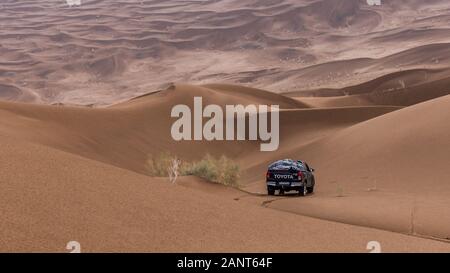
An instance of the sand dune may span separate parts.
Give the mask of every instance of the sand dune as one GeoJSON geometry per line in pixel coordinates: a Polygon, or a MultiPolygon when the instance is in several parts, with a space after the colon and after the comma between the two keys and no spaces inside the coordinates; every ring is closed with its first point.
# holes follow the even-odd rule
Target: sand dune
{"type": "MultiPolygon", "coordinates": [[[[2,136],[1,141],[4,146],[0,159],[2,166],[1,193],[2,220],[0,224],[0,251],[66,252],[65,247],[69,240],[78,240],[82,245],[82,252],[153,251],[163,252],[184,251],[259,251],[263,252],[278,251],[282,252],[297,251],[344,251],[365,252],[367,241],[376,239],[385,242],[385,251],[449,251],[449,245],[441,243],[375,230],[325,222],[304,217],[297,217],[251,205],[243,206],[234,201],[169,183],[163,179],[153,179],[45,147],[22,142],[2,136]],[[296,239],[291,237],[292,228],[298,229],[301,235],[296,239]],[[313,232],[318,227],[325,227],[324,234],[313,232]]],[[[187,181],[196,180],[192,178],[183,178],[187,181]]]]}
{"type": "MultiPolygon", "coordinates": [[[[442,124],[428,123],[425,131],[429,136],[436,135],[446,141],[445,119],[435,119],[447,113],[446,107],[437,107],[446,103],[447,97],[426,104],[432,111],[419,105],[399,111],[393,107],[376,107],[372,106],[313,109],[288,109],[295,106],[303,106],[295,101],[260,90],[218,85],[203,87],[182,85],[173,87],[155,94],[151,94],[111,108],[101,109],[77,107],[64,107],[5,103],[1,104],[0,128],[4,134],[22,140],[51,147],[133,171],[146,174],[145,163],[147,156],[157,154],[163,151],[170,151],[186,160],[199,158],[208,153],[215,155],[226,154],[241,163],[243,174],[242,180],[247,190],[259,192],[264,184],[261,180],[267,163],[278,158],[291,156],[307,159],[320,170],[318,177],[322,183],[317,205],[313,202],[314,211],[319,211],[322,206],[327,207],[328,201],[322,200],[332,197],[334,188],[341,179],[347,183],[347,176],[353,177],[357,180],[364,176],[364,184],[360,188],[364,195],[364,188],[372,185],[373,171],[389,177],[376,177],[378,187],[383,190],[386,184],[396,190],[390,198],[410,198],[409,188],[415,189],[414,194],[429,188],[418,175],[414,185],[409,176],[413,162],[405,162],[378,154],[384,149],[390,154],[402,156],[406,155],[408,160],[415,161],[406,150],[394,152],[393,147],[401,147],[400,143],[411,133],[411,127],[407,128],[393,135],[385,128],[393,128],[391,124],[408,124],[395,119],[397,115],[406,120],[412,117],[418,117],[413,124],[419,133],[425,129],[419,121],[433,120],[442,124]],[[202,95],[205,101],[224,105],[229,102],[262,103],[269,101],[283,105],[280,118],[281,128],[280,132],[282,144],[278,152],[267,154],[259,152],[258,143],[254,142],[222,143],[218,145],[214,142],[178,142],[172,141],[169,134],[171,121],[168,115],[160,115],[165,112],[169,113],[171,106],[180,103],[192,104],[193,96],[202,95]],[[350,156],[364,156],[364,154],[353,153],[351,147],[359,147],[358,140],[362,143],[372,143],[370,152],[377,151],[376,155],[366,155],[381,160],[370,164],[359,157],[352,161],[350,156]],[[393,170],[382,173],[383,167],[394,166],[407,168],[403,171],[395,170],[396,175],[404,173],[405,177],[392,177],[393,170]],[[344,167],[334,166],[335,156],[341,156],[349,160],[338,160],[349,164],[344,167]],[[372,173],[352,173],[355,167],[361,172],[366,170],[372,173]],[[394,141],[393,136],[400,140],[387,146],[386,141],[394,141]],[[328,139],[336,139],[336,143],[328,144],[328,139]],[[326,162],[337,169],[330,170],[326,162]],[[407,181],[409,187],[397,181],[407,181]],[[321,143],[327,144],[334,148],[323,147],[321,143]],[[337,175],[333,174],[341,170],[347,170],[337,175]],[[347,155],[346,150],[351,151],[351,155],[347,155]],[[341,138],[337,138],[341,134],[346,134],[341,138]],[[360,167],[356,162],[362,162],[360,167]],[[391,122],[386,126],[385,121],[391,122]],[[192,149],[197,150],[194,155],[192,149]]],[[[445,184],[445,166],[448,161],[445,149],[440,149],[443,153],[441,157],[434,157],[436,153],[429,153],[433,158],[423,158],[418,164],[426,164],[433,176],[429,177],[439,184],[432,186],[437,191],[431,200],[441,200],[438,195],[446,191],[445,184]]],[[[364,212],[366,218],[374,215],[373,226],[400,232],[409,233],[403,227],[399,229],[396,221],[379,224],[376,220],[385,221],[371,208],[364,212]]],[[[430,231],[430,225],[424,224],[421,233],[442,238],[447,234],[446,224],[441,221],[433,221],[435,229],[430,231]]],[[[319,213],[306,214],[354,224],[361,224],[357,219],[358,214],[345,213],[348,219],[340,219],[338,213],[326,217],[319,213]]],[[[431,148],[426,139],[418,138],[407,147],[418,152],[414,146],[431,148]]],[[[275,208],[287,210],[282,204],[289,200],[273,203],[275,208]]],[[[368,200],[357,193],[355,198],[361,198],[361,202],[368,200]]],[[[436,149],[447,144],[436,142],[436,149]]],[[[425,202],[422,207],[434,204],[425,202]]],[[[427,194],[434,194],[432,190],[427,190],[427,194]]],[[[345,189],[354,184],[345,184],[345,189]]],[[[409,206],[404,209],[409,213],[409,206]]],[[[352,198],[350,204],[356,203],[352,198]]],[[[333,211],[327,208],[328,214],[333,211]]],[[[298,202],[296,198],[291,202],[298,202]]]]}
{"type": "Polygon", "coordinates": [[[387,251],[447,251],[448,245],[386,232],[326,222],[279,212],[284,211],[409,234],[446,238],[448,232],[445,215],[440,214],[447,205],[445,197],[447,177],[445,171],[448,154],[444,149],[448,136],[445,121],[447,97],[401,110],[394,107],[349,107],[314,109],[288,109],[298,102],[254,89],[240,88],[241,93],[229,86],[196,87],[187,85],[177,86],[106,109],[36,105],[0,102],[0,129],[4,146],[8,147],[2,155],[2,180],[5,208],[2,212],[5,217],[1,249],[5,251],[60,251],[66,240],[75,237],[84,242],[87,251],[219,251],[358,251],[364,240],[382,239],[387,251]],[[211,188],[191,178],[183,178],[175,190],[168,181],[144,176],[147,155],[169,150],[185,159],[199,158],[207,153],[227,155],[238,160],[244,173],[242,179],[246,190],[259,193],[264,184],[262,180],[266,163],[280,157],[306,158],[318,169],[319,191],[312,199],[283,198],[267,205],[279,211],[268,210],[259,206],[267,201],[265,197],[253,197],[247,193],[211,188]],[[207,100],[219,104],[240,101],[245,104],[257,99],[282,104],[287,108],[281,111],[281,126],[282,146],[275,154],[260,153],[256,142],[218,143],[213,142],[181,143],[170,141],[169,130],[171,122],[169,115],[160,115],[176,103],[191,103],[193,97],[200,94],[207,100]],[[307,232],[309,228],[327,233],[326,237],[318,234],[301,243],[283,236],[263,240],[271,232],[268,225],[277,230],[288,230],[297,225],[307,232]],[[429,170],[432,184],[425,184],[419,174],[411,180],[415,162],[429,170]],[[341,180],[349,197],[337,198],[333,196],[334,188],[341,180]],[[373,176],[377,178],[377,190],[374,194],[363,191],[372,185],[373,176]],[[397,207],[387,214],[380,210],[380,202],[397,207]],[[359,154],[351,151],[367,142],[373,143],[359,154]],[[414,213],[414,230],[408,230],[412,204],[414,213]],[[392,124],[407,124],[389,134],[385,127],[394,128],[392,124]],[[15,227],[34,223],[34,228],[18,231],[15,227]],[[410,156],[409,149],[417,151],[417,158],[410,156]],[[223,223],[236,223],[231,230],[223,223]],[[412,117],[416,117],[415,123],[404,123],[412,117]],[[219,236],[224,228],[228,230],[225,237],[219,236]],[[416,138],[408,140],[412,129],[416,138]],[[371,205],[352,207],[369,201],[371,205]],[[18,205],[7,200],[22,200],[18,205]],[[132,216],[126,224],[121,219],[132,216]],[[243,237],[252,239],[240,244],[243,237]],[[367,163],[373,157],[375,166],[367,163]],[[209,210],[196,210],[198,206],[209,210]],[[426,191],[427,196],[417,194],[426,191]]]}
{"type": "Polygon", "coordinates": [[[272,159],[282,155],[284,151],[300,146],[353,124],[399,109],[395,107],[362,107],[342,109],[305,109],[303,104],[292,99],[260,90],[241,87],[230,91],[231,86],[215,85],[209,87],[198,87],[187,85],[177,85],[161,92],[149,95],[112,107],[103,109],[80,107],[63,107],[9,103],[0,103],[0,128],[9,135],[24,140],[49,146],[79,155],[142,173],[146,173],[144,164],[149,155],[155,156],[167,150],[186,160],[199,159],[208,153],[217,156],[224,155],[244,161],[247,165],[258,163],[253,159],[261,156],[259,141],[222,142],[219,146],[214,142],[191,141],[178,143],[171,138],[170,129],[175,120],[170,117],[171,108],[178,104],[185,104],[192,107],[194,96],[202,96],[204,104],[214,103],[223,107],[227,104],[279,104],[281,108],[280,119],[280,128],[281,148],[275,153],[271,154],[272,159]]]}
{"type": "Polygon", "coordinates": [[[447,196],[450,189],[450,175],[446,167],[450,162],[449,152],[450,136],[450,128],[447,121],[449,113],[447,105],[450,101],[450,97],[446,96],[384,115],[342,130],[336,134],[305,146],[289,156],[308,158],[311,165],[317,168],[317,178],[321,181],[319,193],[312,198],[302,199],[288,198],[270,204],[275,208],[360,225],[366,225],[406,233],[446,239],[450,238],[450,231],[448,227],[450,220],[445,212],[449,204],[447,196]],[[342,189],[344,197],[338,197],[341,191],[342,189]]]}
{"type": "Polygon", "coordinates": [[[425,4],[415,0],[401,1],[385,1],[381,7],[372,7],[360,0],[266,1],[175,1],[104,1],[84,0],[81,6],[68,7],[63,1],[46,0],[36,2],[11,0],[2,2],[0,13],[0,54],[0,83],[15,87],[0,86],[1,99],[42,102],[47,104],[110,105],[157,90],[160,85],[170,82],[187,82],[193,84],[203,84],[220,82],[249,85],[278,93],[353,86],[401,71],[417,69],[447,69],[449,65],[448,4],[445,0],[429,1],[425,4]]]}
{"type": "MultiPolygon", "coordinates": [[[[448,59],[450,51],[450,47],[448,43],[441,44],[433,44],[421,46],[390,55],[379,58],[357,58],[334,61],[311,66],[276,75],[278,80],[268,87],[276,88],[284,83],[292,82],[301,83],[294,87],[290,87],[299,89],[293,92],[287,92],[283,91],[283,93],[291,93],[320,96],[331,96],[369,92],[365,88],[370,87],[374,84],[381,82],[388,81],[385,87],[386,92],[394,88],[401,89],[422,83],[426,83],[428,79],[449,74],[442,71],[447,69],[449,64],[448,59]],[[357,85],[351,89],[347,87],[357,85]]],[[[448,89],[438,90],[444,94],[448,94],[448,89]]]]}
{"type": "Polygon", "coordinates": [[[305,92],[300,91],[288,93],[287,95],[296,98],[300,101],[305,102],[309,101],[309,105],[315,107],[322,107],[331,105],[335,106],[376,105],[386,105],[407,106],[450,94],[449,83],[449,70],[438,70],[414,69],[390,74],[358,85],[346,87],[341,89],[328,89],[312,90],[305,92]],[[305,97],[301,97],[309,95],[315,98],[305,97]]]}
{"type": "Polygon", "coordinates": [[[17,101],[35,101],[35,97],[37,97],[30,93],[24,92],[19,88],[15,86],[12,85],[0,84],[0,91],[1,89],[0,95],[0,99],[2,100],[17,101]]]}
{"type": "Polygon", "coordinates": [[[382,243],[383,251],[450,252],[450,219],[446,212],[450,204],[449,142],[450,66],[449,12],[447,0],[424,1],[414,0],[386,1],[378,8],[357,0],[299,0],[113,1],[84,0],[81,6],[68,7],[63,1],[27,1],[5,0],[0,6],[0,169],[0,251],[41,251],[64,252],[67,241],[80,240],[83,251],[238,252],[367,252],[366,243],[374,240],[382,243]],[[259,141],[212,142],[204,141],[175,142],[170,135],[172,107],[179,104],[192,105],[195,96],[201,96],[204,104],[280,105],[280,148],[272,153],[261,152],[259,141]],[[163,152],[169,152],[186,161],[198,160],[208,153],[214,156],[226,155],[241,167],[240,189],[228,188],[193,177],[181,177],[176,185],[163,178],[149,178],[146,160],[163,152]],[[268,163],[281,158],[306,159],[317,171],[317,188],[314,195],[298,199],[292,195],[272,197],[265,196],[265,174],[268,163]],[[299,234],[292,238],[292,229],[299,234]]]}

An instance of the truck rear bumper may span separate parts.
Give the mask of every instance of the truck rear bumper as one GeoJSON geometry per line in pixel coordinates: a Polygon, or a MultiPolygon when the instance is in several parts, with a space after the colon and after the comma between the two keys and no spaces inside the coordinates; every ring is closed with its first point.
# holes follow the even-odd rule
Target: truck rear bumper
{"type": "Polygon", "coordinates": [[[271,181],[267,182],[267,187],[274,190],[280,190],[289,191],[294,190],[298,191],[302,189],[300,188],[303,187],[304,183],[302,182],[269,182],[271,181]]]}

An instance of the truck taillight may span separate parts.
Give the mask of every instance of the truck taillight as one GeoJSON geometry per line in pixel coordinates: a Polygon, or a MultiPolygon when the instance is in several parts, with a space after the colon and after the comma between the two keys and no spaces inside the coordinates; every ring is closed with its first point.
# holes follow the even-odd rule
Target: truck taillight
{"type": "Polygon", "coordinates": [[[298,179],[299,181],[303,180],[304,176],[303,172],[299,171],[298,174],[298,179]]]}
{"type": "Polygon", "coordinates": [[[266,174],[266,178],[270,178],[270,172],[267,172],[266,174]]]}

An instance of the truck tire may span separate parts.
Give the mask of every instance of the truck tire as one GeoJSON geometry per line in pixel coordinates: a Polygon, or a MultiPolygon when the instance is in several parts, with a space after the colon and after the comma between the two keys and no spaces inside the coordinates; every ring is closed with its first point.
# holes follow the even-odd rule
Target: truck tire
{"type": "Polygon", "coordinates": [[[275,194],[275,189],[271,188],[273,187],[268,187],[267,189],[269,197],[270,196],[276,195],[275,194]]]}
{"type": "Polygon", "coordinates": [[[306,196],[307,192],[308,193],[306,185],[302,186],[301,185],[298,195],[301,196],[306,196]]]}

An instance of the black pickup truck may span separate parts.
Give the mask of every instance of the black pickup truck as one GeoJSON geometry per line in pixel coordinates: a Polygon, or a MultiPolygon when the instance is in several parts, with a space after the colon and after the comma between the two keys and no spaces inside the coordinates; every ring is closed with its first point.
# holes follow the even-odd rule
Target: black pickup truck
{"type": "Polygon", "coordinates": [[[314,169],[310,168],[306,162],[298,160],[284,159],[275,162],[269,165],[266,177],[268,195],[274,195],[277,189],[280,195],[281,195],[288,191],[298,191],[299,196],[304,196],[309,193],[313,193],[315,184],[314,169]]]}

